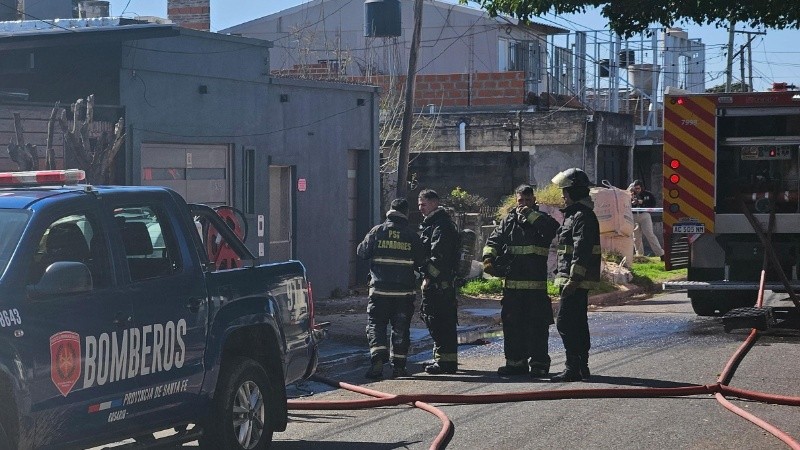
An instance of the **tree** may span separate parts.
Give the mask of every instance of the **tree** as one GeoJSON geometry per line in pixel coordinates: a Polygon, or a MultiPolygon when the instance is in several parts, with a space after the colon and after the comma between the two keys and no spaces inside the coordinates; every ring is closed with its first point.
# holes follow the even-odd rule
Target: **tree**
{"type": "Polygon", "coordinates": [[[92,135],[90,129],[94,120],[94,94],[84,99],[78,99],[72,106],[72,125],[67,121],[67,110],[61,107],[59,101],[55,104],[48,121],[44,168],[40,166],[40,162],[37,147],[29,143],[25,143],[22,119],[19,113],[13,112],[15,132],[15,136],[8,145],[8,152],[11,159],[18,165],[19,169],[25,171],[56,168],[55,153],[53,146],[55,126],[57,122],[63,134],[65,161],[70,160],[75,161],[80,169],[85,170],[87,183],[97,184],[114,184],[112,169],[116,156],[125,143],[124,119],[120,118],[114,126],[114,132],[104,131],[97,135],[92,135]]]}
{"type": "Polygon", "coordinates": [[[710,88],[706,89],[706,93],[714,93],[737,92],[750,92],[752,91],[751,87],[747,84],[742,82],[736,82],[731,84],[731,88],[728,92],[727,89],[726,84],[722,84],[716,85],[710,88]]]}
{"type": "MultiPolygon", "coordinates": [[[[713,24],[718,27],[727,26],[730,22],[745,23],[753,27],[762,26],[775,29],[800,28],[800,2],[779,0],[637,0],[472,0],[493,15],[506,14],[526,22],[536,16],[551,12],[558,14],[579,13],[585,12],[589,8],[600,8],[601,14],[609,20],[609,27],[621,35],[628,37],[645,30],[652,24],[656,23],[667,27],[683,21],[688,21],[700,24],[713,24]]],[[[469,0],[458,0],[466,4],[469,0]]]]}

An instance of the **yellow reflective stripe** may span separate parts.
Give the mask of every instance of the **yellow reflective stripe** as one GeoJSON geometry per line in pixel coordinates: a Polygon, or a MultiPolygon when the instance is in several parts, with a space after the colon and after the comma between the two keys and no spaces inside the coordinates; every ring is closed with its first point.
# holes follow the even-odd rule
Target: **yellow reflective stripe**
{"type": "Polygon", "coordinates": [[[531,223],[535,222],[536,220],[542,216],[542,214],[536,211],[532,211],[527,217],[527,221],[531,223]]]}
{"type": "MultiPolygon", "coordinates": [[[[559,246],[557,250],[558,254],[572,254],[574,251],[574,247],[570,245],[561,245],[563,246],[559,246]]],[[[601,253],[601,246],[599,245],[594,245],[592,249],[592,254],[600,255],[601,253]]]]}
{"type": "Polygon", "coordinates": [[[403,354],[399,354],[393,353],[391,355],[392,359],[407,359],[407,355],[403,354]]]}
{"type": "Polygon", "coordinates": [[[428,273],[433,277],[435,278],[439,276],[440,272],[432,263],[428,263],[427,268],[428,273]]]}
{"type": "Polygon", "coordinates": [[[401,297],[406,296],[413,295],[416,293],[413,291],[389,291],[381,290],[373,288],[370,288],[369,293],[370,296],[374,295],[389,296],[401,297]]]}
{"type": "Polygon", "coordinates": [[[437,361],[442,362],[451,362],[456,363],[457,361],[457,354],[455,353],[438,353],[438,356],[437,361]]]}
{"type": "MultiPolygon", "coordinates": [[[[591,281],[585,280],[579,282],[577,287],[581,289],[597,289],[602,284],[598,281],[591,281]]],[[[566,284],[571,279],[564,277],[556,277],[553,282],[555,286],[560,287],[566,284]]]]}
{"type": "Polygon", "coordinates": [[[376,346],[370,348],[370,353],[373,354],[383,351],[385,351],[389,349],[385,346],[376,346]]]}
{"type": "Polygon", "coordinates": [[[527,255],[532,254],[546,256],[549,252],[549,248],[539,246],[529,245],[523,246],[507,246],[507,250],[510,254],[517,255],[527,255]]]}
{"type": "Polygon", "coordinates": [[[494,248],[489,246],[485,246],[483,249],[483,258],[487,257],[488,256],[496,256],[498,252],[494,248]]]}
{"type": "Polygon", "coordinates": [[[383,257],[381,258],[373,258],[373,262],[378,264],[401,265],[408,265],[410,266],[414,264],[412,259],[399,258],[383,257]]]}
{"type": "Polygon", "coordinates": [[[511,280],[505,279],[503,282],[503,287],[509,289],[525,289],[530,290],[545,289],[547,288],[546,281],[515,280],[511,280]]]}
{"type": "Polygon", "coordinates": [[[577,275],[581,277],[582,277],[586,275],[587,269],[580,265],[576,264],[571,267],[571,276],[573,276],[577,275]]]}

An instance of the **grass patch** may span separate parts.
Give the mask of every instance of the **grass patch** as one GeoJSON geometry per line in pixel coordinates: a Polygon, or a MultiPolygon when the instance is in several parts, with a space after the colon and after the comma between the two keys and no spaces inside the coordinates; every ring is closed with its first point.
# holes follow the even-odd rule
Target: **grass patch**
{"type": "MultiPolygon", "coordinates": [[[[460,289],[460,294],[468,296],[477,297],[491,295],[502,295],[502,278],[489,278],[487,279],[477,279],[469,281],[460,289]]],[[[617,289],[614,285],[606,281],[601,281],[598,289],[590,290],[590,295],[612,292],[617,289]]],[[[547,281],[547,292],[549,296],[557,298],[559,295],[559,288],[554,285],[551,281],[547,281]]]]}
{"type": "Polygon", "coordinates": [[[684,278],[687,276],[687,269],[682,269],[667,271],[664,268],[664,263],[657,257],[635,257],[631,269],[633,278],[631,283],[642,287],[651,292],[656,292],[661,290],[661,282],[684,278]]]}

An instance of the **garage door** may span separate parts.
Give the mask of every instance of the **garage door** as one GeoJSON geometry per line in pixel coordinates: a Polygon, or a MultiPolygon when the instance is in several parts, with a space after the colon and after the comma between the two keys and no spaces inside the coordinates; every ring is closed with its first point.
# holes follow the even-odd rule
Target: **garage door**
{"type": "Polygon", "coordinates": [[[226,145],[205,145],[195,144],[143,143],[141,149],[141,185],[166,186],[176,191],[191,203],[202,203],[213,206],[230,204],[230,147],[226,145]]]}

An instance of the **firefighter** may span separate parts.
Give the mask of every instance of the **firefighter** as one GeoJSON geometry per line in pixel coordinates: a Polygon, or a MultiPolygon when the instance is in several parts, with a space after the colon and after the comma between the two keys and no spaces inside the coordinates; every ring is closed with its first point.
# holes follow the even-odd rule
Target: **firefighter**
{"type": "Polygon", "coordinates": [[[460,255],[460,240],[457,228],[446,211],[439,204],[439,196],[434,190],[425,189],[418,195],[418,207],[424,217],[421,226],[421,236],[426,253],[426,259],[420,270],[423,274],[421,316],[427,327],[434,342],[433,353],[434,363],[426,366],[424,370],[429,374],[455,374],[457,369],[457,309],[455,289],[455,271],[460,255]]]}
{"type": "Polygon", "coordinates": [[[560,289],[560,309],[557,316],[557,327],[566,351],[566,369],[550,379],[555,382],[588,380],[590,373],[588,366],[588,354],[590,347],[590,338],[587,315],[588,291],[597,285],[600,279],[601,252],[599,226],[589,195],[589,188],[592,184],[584,171],[577,168],[570,168],[556,175],[551,181],[561,189],[566,206],[563,210],[564,220],[558,231],[558,260],[555,283],[560,289]]]}
{"type": "Polygon", "coordinates": [[[483,254],[484,273],[504,277],[501,315],[503,327],[506,364],[498,369],[497,373],[502,376],[530,374],[534,378],[549,377],[550,359],[548,352],[549,326],[554,323],[551,302],[547,292],[547,263],[550,245],[559,227],[558,222],[549,215],[539,211],[532,186],[522,184],[515,191],[517,206],[505,217],[488,238],[483,254]]]}
{"type": "Polygon", "coordinates": [[[407,199],[394,199],[391,204],[391,208],[387,213],[385,222],[372,228],[357,248],[357,255],[363,259],[370,259],[370,296],[367,309],[368,319],[366,331],[370,349],[371,365],[364,377],[371,379],[382,379],[384,363],[390,360],[393,368],[392,378],[409,376],[406,367],[407,354],[410,344],[410,324],[414,309],[416,281],[415,268],[424,263],[424,252],[420,238],[409,225],[408,218],[409,205],[407,199]],[[391,355],[390,357],[387,335],[387,327],[391,322],[391,355]]]}

